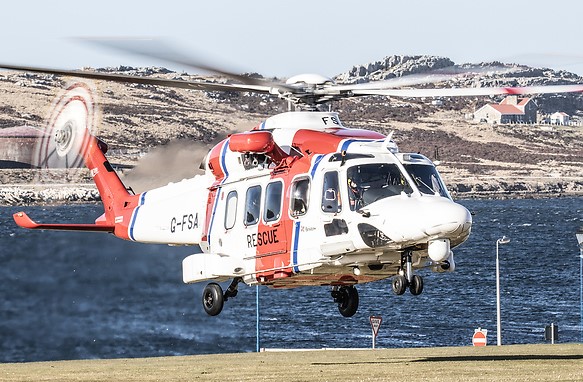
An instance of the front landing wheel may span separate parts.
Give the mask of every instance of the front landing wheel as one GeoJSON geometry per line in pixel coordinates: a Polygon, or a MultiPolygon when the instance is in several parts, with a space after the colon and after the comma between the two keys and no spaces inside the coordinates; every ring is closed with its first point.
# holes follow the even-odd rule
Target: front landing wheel
{"type": "Polygon", "coordinates": [[[411,282],[409,286],[409,289],[412,295],[416,296],[421,294],[423,290],[423,279],[421,276],[417,275],[413,275],[412,279],[411,277],[411,282]]]}
{"type": "Polygon", "coordinates": [[[392,288],[393,292],[397,295],[400,295],[404,294],[408,286],[408,282],[406,278],[402,275],[399,274],[394,277],[392,281],[392,288]]]}
{"type": "Polygon", "coordinates": [[[223,291],[220,285],[216,283],[209,283],[204,289],[203,293],[202,298],[203,307],[206,313],[211,316],[215,316],[221,313],[224,303],[223,291]]]}

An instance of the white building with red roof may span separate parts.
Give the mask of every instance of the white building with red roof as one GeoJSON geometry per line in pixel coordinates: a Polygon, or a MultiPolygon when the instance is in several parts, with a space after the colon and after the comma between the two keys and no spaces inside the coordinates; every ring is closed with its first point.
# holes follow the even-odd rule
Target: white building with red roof
{"type": "Polygon", "coordinates": [[[536,123],[537,113],[537,106],[531,98],[517,98],[519,97],[514,95],[507,97],[498,104],[487,104],[483,106],[474,113],[474,120],[478,122],[486,122],[492,124],[532,123],[536,123]]]}
{"type": "Polygon", "coordinates": [[[550,115],[550,122],[551,124],[560,125],[569,125],[570,121],[570,116],[567,114],[563,112],[556,112],[550,115]]]}

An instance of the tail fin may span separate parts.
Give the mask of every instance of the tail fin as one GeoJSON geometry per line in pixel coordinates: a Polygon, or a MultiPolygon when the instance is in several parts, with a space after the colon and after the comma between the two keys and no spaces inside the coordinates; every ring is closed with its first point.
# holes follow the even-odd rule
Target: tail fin
{"type": "Polygon", "coordinates": [[[105,212],[104,216],[107,223],[115,224],[116,217],[120,214],[122,209],[129,207],[131,196],[115,171],[105,156],[108,147],[104,142],[89,134],[87,144],[83,154],[86,165],[89,169],[100,194],[104,207],[105,212]]]}

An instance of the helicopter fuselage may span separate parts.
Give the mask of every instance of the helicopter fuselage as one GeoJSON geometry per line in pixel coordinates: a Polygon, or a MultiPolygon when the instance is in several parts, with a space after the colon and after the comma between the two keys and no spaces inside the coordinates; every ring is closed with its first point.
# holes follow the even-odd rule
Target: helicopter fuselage
{"type": "Polygon", "coordinates": [[[225,300],[236,295],[238,283],[267,285],[276,288],[291,288],[301,286],[332,286],[332,295],[342,315],[349,317],[356,313],[359,297],[353,285],[393,277],[393,291],[400,295],[408,288],[415,296],[423,291],[423,279],[414,273],[416,269],[428,267],[439,272],[455,270],[452,248],[467,240],[473,219],[467,209],[452,200],[434,164],[422,154],[400,153],[392,138],[372,131],[344,128],[336,112],[289,112],[269,118],[251,131],[231,135],[211,149],[204,162],[204,174],[135,195],[130,194],[105,157],[106,145],[91,135],[85,138],[83,156],[101,195],[105,211],[93,224],[37,224],[22,212],[14,215],[16,222],[25,228],[109,232],[123,239],[147,243],[200,246],[201,251],[183,259],[183,281],[189,283],[211,280],[203,293],[203,304],[208,315],[219,315],[225,300]],[[216,282],[233,279],[226,293],[216,282]]]}
{"type": "Polygon", "coordinates": [[[130,240],[178,245],[200,245],[203,253],[191,255],[183,261],[183,277],[185,282],[239,278],[248,284],[262,284],[277,287],[292,287],[306,285],[350,285],[391,277],[401,270],[403,251],[411,250],[413,268],[432,266],[435,270],[454,269],[452,248],[466,240],[470,232],[471,216],[465,208],[452,201],[433,163],[421,154],[401,154],[391,139],[375,132],[343,128],[337,113],[296,112],[282,114],[267,120],[251,132],[234,135],[218,144],[206,158],[204,175],[143,193],[132,215],[128,229],[130,240]],[[278,154],[273,154],[275,144],[279,149],[278,154]]]}

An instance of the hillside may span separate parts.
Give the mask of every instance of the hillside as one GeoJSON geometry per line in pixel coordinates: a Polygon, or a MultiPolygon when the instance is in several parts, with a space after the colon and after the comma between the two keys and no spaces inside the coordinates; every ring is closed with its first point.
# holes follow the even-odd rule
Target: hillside
{"type": "MultiPolygon", "coordinates": [[[[583,127],[555,127],[531,125],[491,125],[474,123],[467,119],[475,109],[488,102],[498,102],[501,98],[473,97],[441,100],[444,104],[436,106],[426,99],[391,99],[375,96],[332,103],[332,108],[340,113],[345,126],[370,129],[386,133],[392,131],[401,151],[420,152],[441,162],[439,168],[450,188],[457,197],[521,195],[525,196],[583,194],[583,147],[580,143],[583,132],[583,127]]],[[[136,191],[193,175],[211,143],[231,132],[252,128],[268,116],[288,110],[284,101],[250,93],[207,92],[95,81],[93,85],[99,111],[94,132],[110,146],[109,157],[113,163],[138,166],[124,173],[127,183],[136,191]]],[[[42,126],[50,114],[52,102],[70,82],[57,76],[10,72],[0,72],[0,129],[23,125],[42,126]]],[[[451,67],[450,59],[425,56],[392,56],[377,62],[357,66],[337,76],[336,81],[342,83],[357,83],[391,78],[451,67]]],[[[515,70],[499,74],[484,73],[477,77],[450,80],[428,86],[500,86],[581,83],[583,79],[571,73],[510,65],[515,70]]],[[[541,112],[548,113],[560,110],[576,116],[583,111],[583,97],[579,94],[534,96],[541,112]]],[[[31,184],[41,182],[62,182],[71,176],[60,171],[50,175],[29,170],[0,170],[0,180],[4,184],[31,184]]],[[[172,79],[191,79],[199,77],[160,68],[141,68],[120,67],[99,70],[144,76],[157,76],[172,79]]],[[[87,173],[81,171],[81,182],[88,179],[87,173]]],[[[486,68],[500,63],[480,64],[486,68]]]]}

